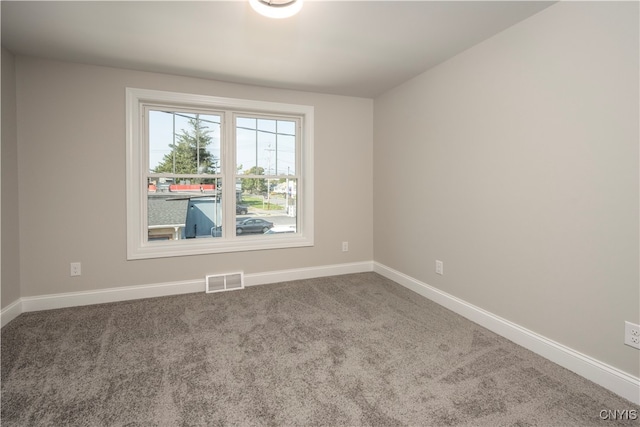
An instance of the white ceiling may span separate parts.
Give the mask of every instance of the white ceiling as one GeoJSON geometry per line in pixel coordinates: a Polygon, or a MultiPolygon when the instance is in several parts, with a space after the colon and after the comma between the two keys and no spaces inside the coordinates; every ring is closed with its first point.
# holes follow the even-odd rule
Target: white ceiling
{"type": "Polygon", "coordinates": [[[554,2],[532,1],[371,1],[307,0],[299,15],[285,20],[274,20],[258,16],[244,0],[229,1],[107,1],[61,2],[1,1],[2,45],[15,53],[69,61],[206,78],[239,83],[372,98],[549,6],[554,2]]]}

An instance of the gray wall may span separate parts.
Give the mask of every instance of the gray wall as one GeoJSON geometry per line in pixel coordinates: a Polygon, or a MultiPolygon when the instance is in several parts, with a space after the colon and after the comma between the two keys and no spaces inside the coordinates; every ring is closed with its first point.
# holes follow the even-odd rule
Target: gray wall
{"type": "Polygon", "coordinates": [[[1,153],[1,251],[0,306],[3,308],[20,298],[19,253],[19,241],[18,226],[19,222],[18,207],[18,170],[17,147],[16,112],[15,65],[15,58],[10,52],[2,47],[1,68],[1,153]]]}
{"type": "Polygon", "coordinates": [[[254,273],[372,260],[372,192],[373,100],[324,95],[228,84],[212,81],[102,67],[88,66],[17,56],[18,145],[19,163],[21,285],[23,297],[204,278],[205,274],[239,271],[254,273]],[[313,105],[315,110],[315,247],[131,261],[126,261],[125,154],[125,90],[126,86],[228,97],[313,105]],[[82,277],[69,277],[69,262],[82,262],[82,277]],[[349,241],[349,252],[341,252],[341,241],[349,241]]]}
{"type": "Polygon", "coordinates": [[[374,100],[374,187],[377,195],[374,200],[374,260],[633,375],[639,376],[638,351],[623,344],[624,320],[639,322],[639,168],[638,3],[566,2],[556,4],[374,100]],[[444,276],[435,275],[435,259],[444,261],[444,276]]]}

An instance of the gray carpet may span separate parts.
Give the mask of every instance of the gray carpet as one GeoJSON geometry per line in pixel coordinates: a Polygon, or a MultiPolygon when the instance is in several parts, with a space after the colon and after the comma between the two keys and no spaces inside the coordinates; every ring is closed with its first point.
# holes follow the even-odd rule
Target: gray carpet
{"type": "Polygon", "coordinates": [[[213,294],[193,294],[22,314],[2,329],[1,354],[1,426],[71,425],[86,426],[160,425],[389,426],[411,425],[532,426],[640,425],[638,420],[615,421],[599,419],[602,410],[640,410],[637,406],[376,274],[365,273],[252,287],[244,290],[213,294]]]}

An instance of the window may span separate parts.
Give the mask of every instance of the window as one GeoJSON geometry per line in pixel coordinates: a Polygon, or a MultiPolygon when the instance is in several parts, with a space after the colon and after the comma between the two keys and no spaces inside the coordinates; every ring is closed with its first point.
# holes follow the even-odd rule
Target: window
{"type": "Polygon", "coordinates": [[[306,246],[313,246],[313,107],[129,88],[127,94],[127,227],[128,259],[135,259],[306,246]]]}

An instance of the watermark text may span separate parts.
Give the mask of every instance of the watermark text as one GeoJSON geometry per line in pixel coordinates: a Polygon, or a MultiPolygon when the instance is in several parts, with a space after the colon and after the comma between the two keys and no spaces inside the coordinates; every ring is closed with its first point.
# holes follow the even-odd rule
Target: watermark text
{"type": "Polygon", "coordinates": [[[599,412],[600,419],[605,420],[638,420],[638,411],[634,409],[628,410],[630,409],[616,410],[604,410],[604,409],[599,412]]]}

